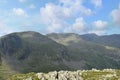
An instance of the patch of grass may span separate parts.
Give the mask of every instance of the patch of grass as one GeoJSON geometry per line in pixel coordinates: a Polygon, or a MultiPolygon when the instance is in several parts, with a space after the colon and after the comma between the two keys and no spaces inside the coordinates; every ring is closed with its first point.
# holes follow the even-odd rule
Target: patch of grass
{"type": "Polygon", "coordinates": [[[5,64],[1,65],[0,66],[0,80],[6,80],[14,74],[17,73],[9,69],[9,67],[5,64]]]}
{"type": "Polygon", "coordinates": [[[119,80],[120,78],[120,70],[117,70],[113,71],[115,70],[111,71],[104,71],[102,70],[98,71],[94,71],[90,70],[86,72],[84,72],[83,71],[82,76],[84,80],[119,80]]]}
{"type": "Polygon", "coordinates": [[[29,73],[27,74],[17,74],[13,75],[10,79],[9,77],[9,80],[23,80],[27,79],[34,80],[39,80],[37,76],[35,76],[35,73],[29,73]]]}

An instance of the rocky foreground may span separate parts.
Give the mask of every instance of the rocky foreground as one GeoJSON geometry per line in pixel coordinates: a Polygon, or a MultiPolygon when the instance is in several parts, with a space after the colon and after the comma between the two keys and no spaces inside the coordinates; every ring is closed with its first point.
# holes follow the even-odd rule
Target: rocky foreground
{"type": "Polygon", "coordinates": [[[91,69],[93,70],[84,70],[70,71],[58,71],[60,72],[55,71],[47,73],[34,73],[22,74],[18,74],[14,75],[10,78],[7,80],[120,80],[120,70],[111,69],[107,69],[101,70],[91,69]]]}

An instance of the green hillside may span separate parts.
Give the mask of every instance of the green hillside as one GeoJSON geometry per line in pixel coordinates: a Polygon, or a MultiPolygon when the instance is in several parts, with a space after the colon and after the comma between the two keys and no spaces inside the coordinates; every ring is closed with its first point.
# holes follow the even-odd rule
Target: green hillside
{"type": "Polygon", "coordinates": [[[77,66],[81,67],[80,66],[84,69],[90,69],[95,68],[99,69],[110,68],[120,68],[119,65],[120,67],[120,50],[117,48],[106,46],[94,43],[95,42],[87,41],[85,40],[78,35],[73,33],[59,34],[54,33],[52,34],[48,34],[47,36],[53,40],[57,42],[66,46],[73,54],[70,55],[74,58],[71,60],[75,60],[79,64],[81,64],[76,66],[77,68],[77,66]],[[84,66],[81,66],[82,65],[84,66]]]}
{"type": "Polygon", "coordinates": [[[95,34],[83,34],[85,35],[80,35],[81,38],[85,40],[89,41],[100,44],[101,45],[105,45],[115,47],[120,48],[120,44],[119,46],[120,42],[120,35],[118,34],[109,35],[99,36],[95,34]]]}
{"type": "Polygon", "coordinates": [[[96,68],[97,69],[102,69],[109,68],[116,69],[120,69],[120,49],[115,47],[103,44],[102,44],[92,41],[85,40],[82,36],[81,38],[80,35],[72,33],[66,33],[58,34],[54,33],[45,35],[40,34],[40,33],[29,31],[25,32],[21,32],[9,34],[1,37],[0,40],[0,78],[4,80],[5,79],[13,74],[19,73],[44,72],[66,70],[79,70],[96,68]]]}
{"type": "Polygon", "coordinates": [[[15,33],[4,36],[0,39],[0,48],[1,54],[6,61],[9,66],[10,64],[11,69],[15,70],[16,71],[24,73],[29,72],[38,72],[42,71],[45,72],[54,70],[69,69],[63,62],[62,59],[68,60],[67,59],[67,55],[68,53],[65,47],[46,37],[45,36],[35,32],[24,32],[22,33],[15,33]]]}

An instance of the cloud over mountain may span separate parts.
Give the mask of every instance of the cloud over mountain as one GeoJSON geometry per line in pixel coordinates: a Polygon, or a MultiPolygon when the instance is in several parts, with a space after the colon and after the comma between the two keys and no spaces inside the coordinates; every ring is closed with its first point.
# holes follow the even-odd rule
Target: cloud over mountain
{"type": "Polygon", "coordinates": [[[67,31],[64,29],[71,29],[72,32],[72,30],[74,31],[78,30],[76,31],[79,33],[78,31],[80,31],[84,28],[83,27],[85,28],[84,23],[82,23],[84,19],[83,17],[81,16],[89,16],[93,14],[92,10],[91,9],[86,7],[82,4],[84,2],[81,0],[74,0],[76,1],[69,0],[63,1],[65,0],[59,0],[59,4],[47,3],[44,8],[43,6],[40,10],[40,14],[42,18],[42,21],[48,26],[47,31],[50,32],[54,32],[54,31],[58,32],[62,32],[67,31]],[[71,23],[73,24],[69,23],[69,21],[73,21],[73,23],[71,23]],[[79,17],[82,17],[82,18],[79,19],[79,17]],[[74,25],[72,26],[69,25],[74,25]]]}

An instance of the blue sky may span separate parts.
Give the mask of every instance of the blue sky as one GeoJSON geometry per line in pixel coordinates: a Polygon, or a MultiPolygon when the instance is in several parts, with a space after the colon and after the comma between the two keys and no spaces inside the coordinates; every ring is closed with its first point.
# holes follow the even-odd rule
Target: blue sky
{"type": "Polygon", "coordinates": [[[75,33],[82,34],[91,33],[95,33],[99,35],[120,34],[120,0],[0,0],[0,36],[10,33],[14,32],[27,31],[35,31],[39,32],[43,34],[52,33],[75,33]]]}

